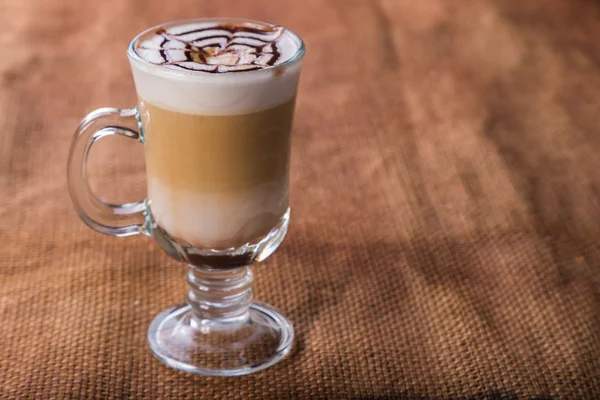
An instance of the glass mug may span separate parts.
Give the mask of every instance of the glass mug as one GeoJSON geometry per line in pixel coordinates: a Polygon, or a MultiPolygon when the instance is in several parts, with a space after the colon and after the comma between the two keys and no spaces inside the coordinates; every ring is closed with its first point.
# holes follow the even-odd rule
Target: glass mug
{"type": "MultiPolygon", "coordinates": [[[[99,232],[116,236],[143,234],[153,237],[168,255],[188,265],[187,281],[189,285],[186,304],[167,309],[154,319],[148,330],[148,343],[154,355],[168,366],[187,372],[211,376],[232,376],[248,374],[269,367],[286,356],[293,346],[294,332],[291,323],[273,307],[253,301],[251,264],[264,260],[276,250],[286,234],[289,220],[288,196],[291,123],[302,60],[305,50],[302,40],[289,30],[266,23],[233,19],[195,19],[164,24],[142,32],[131,41],[127,51],[138,96],[138,106],[130,109],[100,108],[85,117],[75,132],[68,159],[68,186],[75,209],[86,224],[99,232]],[[167,62],[157,64],[143,58],[144,44],[152,34],[162,36],[160,50],[181,47],[198,51],[195,36],[215,25],[227,30],[202,39],[204,44],[220,46],[224,35],[228,43],[256,43],[256,27],[265,28],[268,34],[286,35],[288,57],[280,63],[262,68],[217,73],[190,71],[188,67],[175,68],[167,62]],[[91,190],[86,176],[87,158],[91,147],[98,139],[118,134],[141,142],[144,146],[148,192],[148,199],[128,204],[110,204],[97,197],[91,190]],[[239,34],[239,26],[246,27],[250,34],[239,34]]],[[[197,66],[193,68],[218,68],[208,64],[197,66]]]]}

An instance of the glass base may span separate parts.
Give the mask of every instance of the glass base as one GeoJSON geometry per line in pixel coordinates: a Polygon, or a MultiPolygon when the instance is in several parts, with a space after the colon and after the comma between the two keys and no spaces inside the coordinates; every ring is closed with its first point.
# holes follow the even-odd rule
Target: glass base
{"type": "Polygon", "coordinates": [[[220,320],[199,319],[193,314],[191,306],[185,305],[171,308],[158,315],[151,324],[148,331],[148,343],[154,355],[161,361],[171,367],[185,372],[208,376],[238,376],[254,373],[275,364],[289,354],[293,344],[294,332],[292,324],[279,312],[271,306],[253,303],[247,312],[239,317],[220,320]]]}

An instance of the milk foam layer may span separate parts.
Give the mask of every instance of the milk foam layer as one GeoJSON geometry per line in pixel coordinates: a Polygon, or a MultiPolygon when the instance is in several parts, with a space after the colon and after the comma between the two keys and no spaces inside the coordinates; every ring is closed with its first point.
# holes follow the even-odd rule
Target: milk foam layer
{"type": "Polygon", "coordinates": [[[233,20],[210,20],[199,22],[182,21],[163,25],[144,32],[132,41],[128,53],[138,94],[142,99],[170,110],[192,114],[211,115],[242,114],[271,108],[292,99],[296,91],[304,48],[301,39],[291,32],[281,27],[264,23],[233,20]]]}
{"type": "Polygon", "coordinates": [[[273,25],[249,22],[231,23],[224,23],[216,22],[192,23],[166,28],[159,28],[137,41],[135,50],[140,57],[151,63],[173,69],[217,73],[247,71],[260,69],[275,65],[292,57],[298,47],[291,36],[282,27],[273,25]]]}

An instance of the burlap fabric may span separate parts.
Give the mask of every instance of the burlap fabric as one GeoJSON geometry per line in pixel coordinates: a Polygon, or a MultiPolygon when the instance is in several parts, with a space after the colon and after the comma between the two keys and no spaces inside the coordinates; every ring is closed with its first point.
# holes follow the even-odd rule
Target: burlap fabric
{"type": "MultiPolygon", "coordinates": [[[[412,0],[198,1],[144,1],[4,0],[0,4],[0,398],[57,398],[350,399],[600,399],[600,3],[596,1],[412,0]],[[167,368],[151,356],[146,344],[146,326],[159,311],[184,299],[184,267],[166,257],[148,237],[121,239],[95,234],[76,218],[66,192],[65,163],[73,129],[86,113],[100,106],[130,107],[136,100],[124,50],[133,34],[157,23],[184,17],[211,15],[252,17],[282,23],[304,36],[308,47],[295,128],[291,233],[269,262],[256,268],[256,296],[282,309],[296,325],[298,343],[290,359],[260,374],[235,379],[212,379],[187,375],[167,368]]],[[[133,200],[144,195],[142,148],[123,138],[98,144],[92,159],[93,186],[111,201],[133,200]]]]}

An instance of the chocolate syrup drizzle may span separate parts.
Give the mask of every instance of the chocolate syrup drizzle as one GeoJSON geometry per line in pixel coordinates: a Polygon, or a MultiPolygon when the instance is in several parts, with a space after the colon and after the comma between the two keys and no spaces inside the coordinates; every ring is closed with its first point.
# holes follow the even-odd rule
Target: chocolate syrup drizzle
{"type": "Polygon", "coordinates": [[[155,35],[160,35],[163,39],[157,48],[151,48],[140,45],[139,49],[158,50],[162,61],[154,64],[161,65],[168,65],[187,70],[214,73],[251,71],[266,68],[274,65],[282,57],[277,45],[277,41],[283,33],[284,29],[279,26],[257,26],[221,24],[223,25],[209,26],[178,33],[170,33],[161,28],[156,31],[155,35]],[[242,56],[255,55],[252,63],[226,64],[213,64],[206,62],[209,58],[229,53],[240,61],[242,56]],[[174,60],[169,58],[169,50],[183,52],[185,59],[181,60],[174,60]],[[193,68],[183,63],[191,63],[201,64],[203,68],[193,68]],[[173,47],[174,42],[183,44],[183,47],[173,47]],[[189,35],[193,38],[183,38],[189,35]]]}

